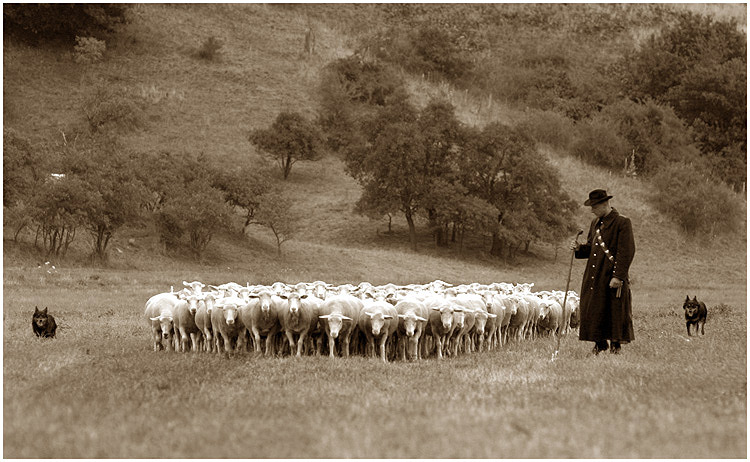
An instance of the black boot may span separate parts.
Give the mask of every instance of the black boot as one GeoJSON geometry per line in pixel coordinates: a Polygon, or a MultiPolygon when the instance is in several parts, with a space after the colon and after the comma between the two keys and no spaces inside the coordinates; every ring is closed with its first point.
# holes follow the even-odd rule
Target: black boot
{"type": "Polygon", "coordinates": [[[601,351],[605,351],[609,348],[606,340],[602,340],[604,341],[597,341],[594,346],[592,352],[594,355],[598,355],[601,351]]]}
{"type": "Polygon", "coordinates": [[[610,348],[610,353],[615,354],[620,354],[621,347],[619,342],[613,341],[611,341],[610,348]]]}

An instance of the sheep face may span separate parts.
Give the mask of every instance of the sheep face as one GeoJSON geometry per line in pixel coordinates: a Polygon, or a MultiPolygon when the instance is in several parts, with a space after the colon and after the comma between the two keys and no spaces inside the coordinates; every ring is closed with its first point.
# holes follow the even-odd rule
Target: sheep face
{"type": "Polygon", "coordinates": [[[270,313],[271,305],[272,301],[272,297],[271,293],[266,291],[259,294],[261,312],[266,315],[270,313]]]}
{"type": "Polygon", "coordinates": [[[222,307],[223,314],[224,320],[227,325],[233,326],[237,318],[238,312],[238,307],[233,304],[227,304],[222,307]]]}
{"type": "Polygon", "coordinates": [[[465,313],[461,310],[455,310],[454,308],[453,318],[453,322],[456,327],[456,328],[461,329],[464,327],[465,323],[465,313]]]}
{"type": "Polygon", "coordinates": [[[454,312],[453,308],[449,307],[442,307],[440,311],[441,322],[444,330],[449,331],[452,326],[454,318],[454,312]]]}
{"type": "Polygon", "coordinates": [[[154,317],[150,318],[152,322],[154,321],[158,322],[161,333],[164,340],[169,340],[173,327],[173,317],[169,316],[161,315],[162,316],[154,317]]]}
{"type": "Polygon", "coordinates": [[[350,320],[352,319],[344,315],[336,314],[332,314],[328,315],[322,315],[318,317],[325,320],[328,327],[328,331],[331,338],[337,338],[340,333],[342,329],[344,320],[350,320]]]}
{"type": "Polygon", "coordinates": [[[426,321],[425,319],[418,316],[412,313],[408,314],[398,314],[399,318],[403,321],[403,328],[407,336],[411,337],[415,334],[417,326],[419,321],[426,321]]]}
{"type": "Polygon", "coordinates": [[[368,313],[371,320],[371,331],[374,336],[379,336],[384,325],[386,319],[392,319],[392,316],[388,315],[384,315],[383,313],[368,313]]]}

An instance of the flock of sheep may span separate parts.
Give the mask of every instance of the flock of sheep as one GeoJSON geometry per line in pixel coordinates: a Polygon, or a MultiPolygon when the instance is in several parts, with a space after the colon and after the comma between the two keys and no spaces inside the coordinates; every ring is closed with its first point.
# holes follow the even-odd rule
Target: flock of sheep
{"type": "Polygon", "coordinates": [[[498,348],[512,340],[520,341],[542,335],[560,335],[577,326],[579,296],[575,292],[549,291],[531,292],[532,284],[495,283],[486,285],[476,283],[456,286],[437,280],[427,284],[400,286],[389,284],[377,286],[364,282],[356,286],[349,284],[337,286],[320,281],[290,285],[278,282],[270,286],[242,286],[233,282],[209,287],[199,281],[183,282],[184,289],[155,295],[146,302],[145,315],[151,328],[154,350],[199,351],[232,353],[251,350],[264,354],[323,354],[348,356],[352,354],[379,355],[383,361],[427,358],[434,355],[438,358],[498,348]]]}

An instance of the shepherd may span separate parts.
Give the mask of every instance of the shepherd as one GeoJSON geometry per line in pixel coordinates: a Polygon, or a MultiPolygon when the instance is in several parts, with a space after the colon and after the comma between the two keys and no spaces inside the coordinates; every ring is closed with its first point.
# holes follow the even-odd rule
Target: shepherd
{"type": "Polygon", "coordinates": [[[635,251],[635,246],[631,220],[620,214],[609,203],[612,196],[602,189],[597,189],[590,192],[584,205],[590,207],[595,217],[590,226],[586,244],[580,244],[575,240],[570,245],[577,259],[587,259],[580,296],[580,319],[579,340],[596,342],[591,353],[596,355],[609,349],[610,353],[620,354],[622,344],[626,344],[634,340],[629,272],[635,251]]]}

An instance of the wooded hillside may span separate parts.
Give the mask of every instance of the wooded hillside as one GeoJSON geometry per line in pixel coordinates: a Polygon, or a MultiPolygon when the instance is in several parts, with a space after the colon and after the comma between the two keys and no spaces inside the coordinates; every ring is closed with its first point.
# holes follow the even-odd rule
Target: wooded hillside
{"type": "MultiPolygon", "coordinates": [[[[746,41],[744,4],[696,12],[685,7],[664,5],[383,5],[137,4],[115,12],[112,27],[85,28],[86,35],[29,33],[29,15],[17,15],[4,38],[4,247],[7,258],[20,262],[54,258],[75,264],[91,262],[140,267],[158,259],[222,265],[246,259],[315,258],[315,245],[337,254],[341,248],[416,252],[486,264],[542,265],[554,260],[573,230],[588,223],[589,213],[580,205],[589,190],[602,186],[615,195],[615,206],[633,218],[654,261],[707,240],[719,249],[744,246],[746,161],[746,41]],[[413,171],[401,166],[402,179],[376,173],[386,155],[401,151],[417,155],[413,171]],[[404,185],[405,178],[418,179],[410,196],[395,196],[393,185],[404,185]],[[418,167],[426,159],[441,159],[429,169],[418,167]],[[404,142],[394,146],[398,127],[404,142]],[[49,173],[65,174],[62,180],[51,179],[49,173]]],[[[6,26],[10,15],[31,5],[5,9],[6,26]]]]}

